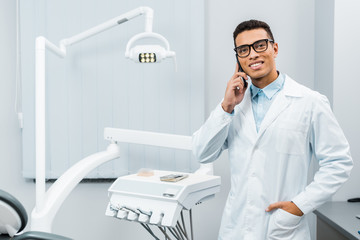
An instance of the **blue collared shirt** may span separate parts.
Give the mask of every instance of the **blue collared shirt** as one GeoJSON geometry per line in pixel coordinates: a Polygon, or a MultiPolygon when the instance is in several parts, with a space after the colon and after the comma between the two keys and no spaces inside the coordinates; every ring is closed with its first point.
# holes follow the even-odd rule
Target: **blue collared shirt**
{"type": "Polygon", "coordinates": [[[279,73],[279,75],[277,79],[262,89],[256,87],[256,86],[252,85],[250,86],[252,106],[253,113],[256,126],[256,130],[259,131],[262,122],[265,116],[276,96],[278,92],[282,89],[284,84],[285,78],[283,74],[279,73]]]}

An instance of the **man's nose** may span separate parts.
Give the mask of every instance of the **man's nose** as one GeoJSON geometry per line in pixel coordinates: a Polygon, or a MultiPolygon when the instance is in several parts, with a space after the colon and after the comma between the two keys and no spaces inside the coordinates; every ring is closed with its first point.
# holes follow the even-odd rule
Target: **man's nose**
{"type": "Polygon", "coordinates": [[[250,49],[250,52],[248,57],[251,59],[257,58],[259,55],[253,48],[252,46],[250,49]]]}

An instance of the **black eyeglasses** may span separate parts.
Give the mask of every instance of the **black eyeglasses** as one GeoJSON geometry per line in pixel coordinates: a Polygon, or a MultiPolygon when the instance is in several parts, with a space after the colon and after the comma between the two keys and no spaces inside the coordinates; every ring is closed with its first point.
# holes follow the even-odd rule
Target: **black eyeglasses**
{"type": "Polygon", "coordinates": [[[242,45],[234,48],[234,50],[236,53],[240,58],[244,58],[248,56],[250,54],[251,48],[251,46],[254,50],[254,51],[258,53],[266,51],[268,47],[268,42],[275,42],[271,39],[262,39],[257,41],[252,44],[248,45],[242,45]]]}

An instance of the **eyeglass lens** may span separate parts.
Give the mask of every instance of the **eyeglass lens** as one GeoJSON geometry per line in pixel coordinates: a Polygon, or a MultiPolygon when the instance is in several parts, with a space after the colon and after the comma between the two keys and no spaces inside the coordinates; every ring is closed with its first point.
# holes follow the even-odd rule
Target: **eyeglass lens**
{"type": "Polygon", "coordinates": [[[251,45],[249,45],[240,46],[237,48],[236,49],[237,54],[241,57],[245,57],[249,55],[250,51],[250,47],[252,46],[255,51],[258,52],[263,52],[267,50],[268,45],[268,41],[264,39],[262,40],[257,41],[251,45]]]}

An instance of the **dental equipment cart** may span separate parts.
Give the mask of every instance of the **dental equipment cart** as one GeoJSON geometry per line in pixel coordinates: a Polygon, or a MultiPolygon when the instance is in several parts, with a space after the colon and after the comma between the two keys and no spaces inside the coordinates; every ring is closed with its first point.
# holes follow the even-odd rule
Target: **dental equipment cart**
{"type": "Polygon", "coordinates": [[[220,191],[220,177],[210,175],[174,172],[154,170],[152,176],[141,176],[135,174],[119,177],[111,186],[108,191],[109,193],[110,201],[107,207],[105,214],[119,219],[137,222],[141,224],[150,234],[155,239],[159,239],[151,229],[150,225],[157,226],[166,239],[193,240],[192,216],[191,209],[194,206],[210,198],[214,197],[216,193],[220,191]],[[190,230],[190,235],[186,230],[186,223],[185,225],[183,210],[189,210],[190,230]],[[170,176],[176,177],[167,181],[160,180],[163,176],[170,176]],[[174,180],[181,175],[181,180],[174,180]]]}

